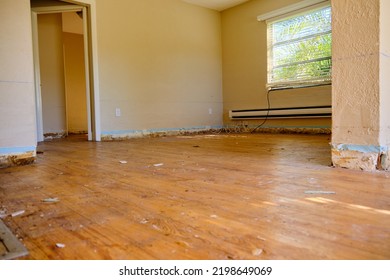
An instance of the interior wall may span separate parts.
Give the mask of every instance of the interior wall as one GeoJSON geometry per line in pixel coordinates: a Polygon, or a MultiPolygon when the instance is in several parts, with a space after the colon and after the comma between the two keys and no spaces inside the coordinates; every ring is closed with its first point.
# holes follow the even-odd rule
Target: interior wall
{"type": "Polygon", "coordinates": [[[333,96],[334,119],[332,142],[339,143],[361,145],[379,145],[380,100],[379,69],[379,41],[379,0],[356,1],[332,0],[333,18],[332,24],[333,34],[333,96]]]}
{"type": "Polygon", "coordinates": [[[332,0],[333,19],[332,26],[334,32],[333,57],[333,86],[332,91],[333,97],[334,119],[332,130],[332,161],[334,166],[368,171],[385,170],[390,170],[390,149],[389,145],[390,127],[389,113],[390,107],[388,74],[390,69],[389,56],[389,36],[388,27],[389,21],[386,16],[390,10],[390,6],[379,0],[354,1],[349,0],[332,0]]]}
{"type": "Polygon", "coordinates": [[[380,143],[390,148],[390,33],[389,29],[390,23],[390,1],[386,0],[381,0],[380,3],[380,87],[381,97],[380,102],[381,106],[380,110],[381,120],[381,124],[380,143]]]}
{"type": "MultiPolygon", "coordinates": [[[[229,110],[267,108],[267,91],[266,87],[267,79],[267,29],[266,22],[257,22],[257,16],[301,1],[301,0],[253,0],[222,12],[222,35],[223,57],[223,117],[225,125],[236,125],[242,122],[229,120],[229,110]]],[[[326,105],[331,105],[331,86],[323,86],[314,88],[277,91],[270,93],[270,104],[272,108],[283,107],[326,105]]],[[[315,118],[313,119],[290,119],[268,120],[265,126],[272,127],[306,127],[331,128],[331,118],[315,118]]],[[[246,121],[254,125],[264,120],[246,121]]]]}
{"type": "Polygon", "coordinates": [[[68,132],[77,134],[84,133],[88,133],[87,104],[85,69],[84,44],[83,27],[83,19],[74,12],[67,12],[62,14],[63,39],[64,57],[65,79],[66,109],[68,128],[68,132]]]}
{"type": "Polygon", "coordinates": [[[5,155],[16,154],[33,151],[35,154],[36,144],[36,129],[35,106],[34,81],[32,39],[30,8],[30,4],[29,0],[1,0],[0,3],[0,114],[0,167],[1,165],[1,157],[5,155]]]}
{"type": "Polygon", "coordinates": [[[77,134],[82,133],[88,133],[87,107],[85,71],[84,54],[84,40],[83,35],[79,34],[63,32],[64,61],[65,67],[65,81],[66,103],[66,111],[68,128],[68,132],[77,134]]]}
{"type": "Polygon", "coordinates": [[[69,33],[80,34],[84,34],[83,29],[83,19],[75,12],[66,12],[62,13],[62,22],[63,32],[69,33]]]}
{"type": "Polygon", "coordinates": [[[188,129],[196,127],[213,127],[222,125],[222,96],[221,33],[220,14],[215,11],[185,3],[179,0],[131,0],[115,0],[113,1],[96,1],[98,39],[100,90],[102,130],[104,135],[128,134],[138,130],[147,131],[178,129],[188,129]],[[116,116],[116,108],[120,109],[120,116],[116,116]]]}
{"type": "Polygon", "coordinates": [[[64,4],[64,2],[60,0],[30,0],[31,2],[31,7],[39,7],[56,6],[63,6],[64,4]]]}
{"type": "Polygon", "coordinates": [[[42,109],[43,127],[43,133],[47,135],[53,134],[58,135],[66,134],[67,129],[66,116],[65,84],[64,75],[63,45],[62,30],[62,17],[60,13],[56,14],[42,14],[38,15],[38,26],[39,48],[40,64],[41,86],[42,109]]]}

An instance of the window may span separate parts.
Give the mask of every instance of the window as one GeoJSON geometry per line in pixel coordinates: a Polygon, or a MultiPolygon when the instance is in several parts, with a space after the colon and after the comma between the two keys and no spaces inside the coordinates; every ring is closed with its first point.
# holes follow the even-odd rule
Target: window
{"type": "Polygon", "coordinates": [[[323,7],[318,8],[273,21],[268,21],[268,88],[279,88],[295,86],[329,84],[331,80],[331,7],[323,7]]]}

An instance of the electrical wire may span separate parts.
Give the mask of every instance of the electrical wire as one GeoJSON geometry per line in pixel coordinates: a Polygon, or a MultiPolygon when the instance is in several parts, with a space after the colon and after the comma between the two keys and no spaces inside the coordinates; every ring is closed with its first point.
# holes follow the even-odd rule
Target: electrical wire
{"type": "Polygon", "coordinates": [[[262,123],[253,129],[250,133],[254,133],[254,132],[265,124],[268,119],[271,107],[270,104],[270,100],[269,96],[271,91],[273,91],[273,89],[272,88],[267,91],[267,113],[265,118],[262,123]]]}
{"type": "Polygon", "coordinates": [[[294,89],[307,88],[323,86],[331,85],[331,83],[325,83],[323,84],[304,85],[300,86],[290,86],[275,88],[269,88],[267,92],[267,106],[268,104],[267,112],[266,116],[263,122],[251,131],[251,133],[255,133],[254,132],[265,124],[269,117],[270,112],[271,108],[270,103],[270,97],[269,99],[270,92],[275,91],[290,89],[294,89]]]}

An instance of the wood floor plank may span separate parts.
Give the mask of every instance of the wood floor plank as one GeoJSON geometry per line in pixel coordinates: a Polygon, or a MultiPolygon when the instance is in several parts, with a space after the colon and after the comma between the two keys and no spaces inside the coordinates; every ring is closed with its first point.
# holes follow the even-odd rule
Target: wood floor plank
{"type": "Polygon", "coordinates": [[[0,211],[9,215],[2,219],[31,252],[25,259],[390,259],[390,174],[385,172],[366,173],[330,167],[329,135],[217,134],[136,139],[126,141],[94,143],[78,137],[41,143],[37,162],[33,165],[0,170],[0,211]],[[9,214],[24,209],[24,214],[13,217],[9,214]],[[55,202],[44,202],[48,198],[57,198],[55,202]],[[57,247],[57,243],[65,244],[64,248],[57,247]]]}

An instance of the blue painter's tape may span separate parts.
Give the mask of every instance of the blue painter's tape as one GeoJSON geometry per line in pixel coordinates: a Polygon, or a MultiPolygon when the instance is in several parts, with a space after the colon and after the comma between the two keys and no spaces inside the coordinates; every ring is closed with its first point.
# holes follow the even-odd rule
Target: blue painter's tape
{"type": "Polygon", "coordinates": [[[364,153],[383,153],[388,151],[390,149],[389,148],[385,146],[365,145],[361,145],[343,144],[336,144],[332,146],[338,150],[345,151],[356,151],[364,153]]]}
{"type": "Polygon", "coordinates": [[[102,136],[107,135],[111,135],[128,134],[135,134],[142,133],[142,130],[116,130],[114,131],[105,131],[101,132],[101,134],[102,136]]]}
{"type": "Polygon", "coordinates": [[[0,155],[1,155],[20,154],[30,152],[35,152],[36,150],[36,146],[29,146],[27,147],[0,147],[0,155]]]}
{"type": "Polygon", "coordinates": [[[198,126],[200,127],[182,128],[165,128],[157,129],[137,130],[126,130],[108,131],[104,131],[102,132],[102,136],[109,135],[115,135],[136,134],[147,134],[154,133],[173,132],[177,132],[196,131],[214,129],[220,129],[223,127],[221,126],[198,126]]]}

